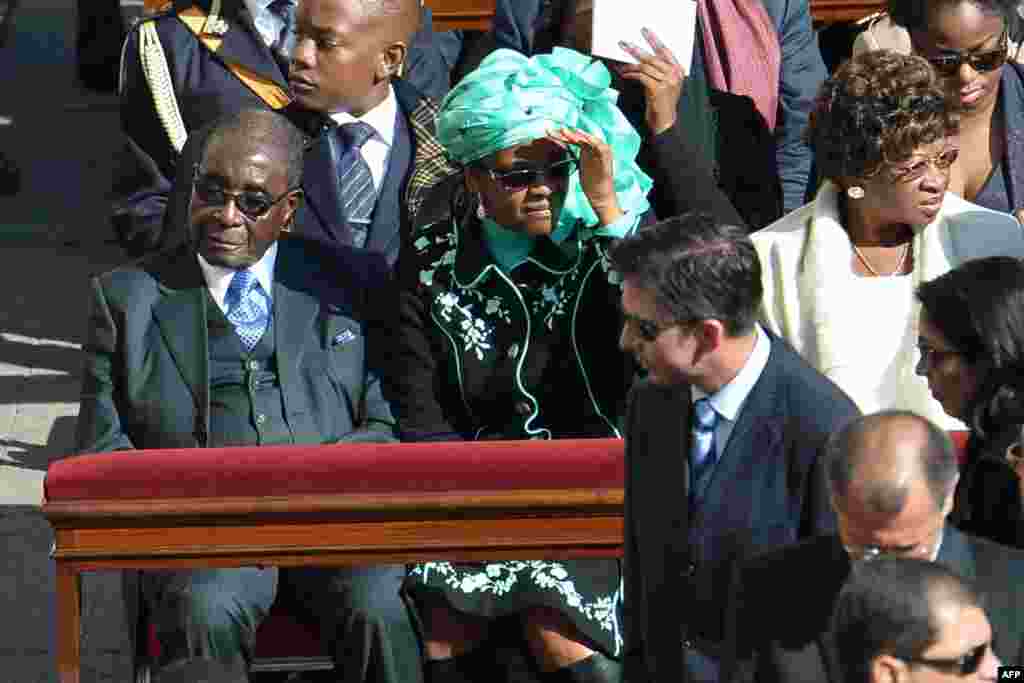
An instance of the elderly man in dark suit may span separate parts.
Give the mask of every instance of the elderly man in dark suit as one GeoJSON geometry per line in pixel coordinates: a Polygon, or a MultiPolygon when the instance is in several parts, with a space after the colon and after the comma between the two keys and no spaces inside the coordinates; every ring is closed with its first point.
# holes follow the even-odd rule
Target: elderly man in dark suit
{"type": "Polygon", "coordinates": [[[724,637],[722,617],[733,563],[761,551],[795,542],[801,538],[833,529],[834,521],[817,463],[829,433],[858,413],[849,398],[778,339],[755,323],[762,290],[759,261],[745,230],[704,214],[684,214],[624,239],[611,253],[612,267],[623,276],[622,308],[625,321],[620,345],[634,354],[649,376],[632,390],[626,425],[624,678],[628,681],[717,681],[724,637]]]}
{"type": "MultiPolygon", "coordinates": [[[[178,174],[191,191],[173,196],[188,200],[188,243],[95,278],[77,437],[78,451],[393,441],[394,420],[367,357],[366,337],[376,315],[370,296],[386,286],[389,270],[381,255],[346,247],[328,247],[299,238],[279,239],[300,203],[304,135],[279,114],[264,109],[246,109],[196,133],[185,148],[182,159],[198,159],[193,172],[178,174]]],[[[251,656],[256,628],[271,606],[280,585],[285,586],[321,621],[321,630],[345,681],[415,681],[421,678],[418,642],[398,591],[405,567],[385,567],[357,570],[284,570],[257,568],[141,573],[141,591],[161,643],[162,663],[200,656],[240,662],[251,656]]]]}
{"type": "Polygon", "coordinates": [[[986,608],[995,633],[995,653],[1012,664],[1021,661],[1024,632],[1024,553],[961,532],[946,524],[959,472],[954,450],[946,434],[922,417],[909,412],[889,411],[863,417],[836,433],[829,444],[825,466],[839,533],[817,538],[753,559],[737,568],[735,587],[729,611],[728,681],[778,682],[841,681],[834,655],[830,618],[838,593],[855,564],[886,555],[916,557],[941,563],[973,582],[988,597],[986,608]],[[765,615],[786,615],[776,620],[766,621],[765,615]]]}
{"type": "Polygon", "coordinates": [[[297,218],[296,231],[330,243],[361,247],[385,253],[391,263],[397,258],[399,221],[416,210],[420,193],[449,171],[433,133],[434,105],[418,91],[417,84],[434,92],[447,91],[447,71],[429,26],[430,12],[416,0],[334,0],[328,3],[291,0],[176,0],[134,27],[124,47],[121,71],[121,122],[125,136],[113,188],[113,221],[120,243],[134,257],[180,243],[184,236],[163,219],[175,167],[188,134],[228,113],[251,107],[286,110],[317,143],[309,151],[305,186],[307,201],[297,218]],[[376,132],[361,150],[369,159],[373,186],[372,226],[358,235],[351,230],[339,187],[350,147],[338,137],[337,126],[347,114],[359,119],[379,104],[376,132]],[[289,63],[294,50],[296,58],[297,93],[290,92],[289,63]],[[313,98],[308,83],[317,83],[322,96],[313,98]]]}

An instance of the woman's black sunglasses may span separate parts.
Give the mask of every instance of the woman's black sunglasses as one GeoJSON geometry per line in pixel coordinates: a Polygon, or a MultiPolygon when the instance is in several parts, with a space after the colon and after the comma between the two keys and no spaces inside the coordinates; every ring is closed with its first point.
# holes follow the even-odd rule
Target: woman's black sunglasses
{"type": "Polygon", "coordinates": [[[991,50],[979,52],[963,52],[926,58],[940,74],[947,77],[956,75],[962,65],[967,62],[976,73],[983,73],[991,71],[1000,67],[1007,61],[1007,49],[1008,33],[1005,29],[1002,34],[997,47],[991,50]]]}
{"type": "Polygon", "coordinates": [[[548,179],[562,181],[568,179],[576,169],[579,161],[574,157],[569,157],[546,167],[534,168],[526,168],[503,172],[499,172],[492,168],[482,167],[485,172],[506,191],[511,192],[519,191],[548,179]]]}

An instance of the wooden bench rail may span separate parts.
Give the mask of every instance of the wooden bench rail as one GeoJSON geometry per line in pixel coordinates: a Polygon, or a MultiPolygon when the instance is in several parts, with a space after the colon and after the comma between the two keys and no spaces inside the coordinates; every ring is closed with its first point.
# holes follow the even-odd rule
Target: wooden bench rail
{"type": "Polygon", "coordinates": [[[433,450],[421,444],[362,445],[303,448],[97,454],[54,463],[48,473],[43,511],[54,529],[53,557],[57,575],[57,660],[61,683],[80,682],[81,572],[98,570],[262,566],[334,566],[452,560],[548,559],[621,556],[623,538],[622,441],[600,440],[439,445],[433,450]],[[229,479],[185,478],[191,467],[207,467],[212,460],[251,480],[247,485],[260,492],[281,491],[267,462],[290,463],[308,477],[328,466],[348,490],[324,493],[319,483],[294,485],[282,495],[230,495],[218,487],[232,485],[229,479]],[[126,491],[136,491],[156,473],[205,493],[185,498],[176,484],[163,490],[176,492],[149,498],[116,498],[126,491]],[[395,479],[395,472],[364,466],[370,462],[390,462],[403,472],[435,463],[436,476],[395,479]],[[561,462],[561,469],[538,477],[538,464],[561,462]],[[516,482],[533,482],[546,488],[512,487],[516,482]]]}

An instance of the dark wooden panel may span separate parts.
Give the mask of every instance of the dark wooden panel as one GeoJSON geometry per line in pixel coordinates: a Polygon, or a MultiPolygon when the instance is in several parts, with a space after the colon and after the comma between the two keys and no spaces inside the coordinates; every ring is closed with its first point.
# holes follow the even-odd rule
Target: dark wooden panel
{"type": "MultiPolygon", "coordinates": [[[[487,30],[494,12],[494,0],[426,0],[426,5],[432,9],[434,20],[434,30],[466,29],[487,30]]],[[[841,21],[857,20],[884,8],[884,2],[876,0],[811,0],[811,10],[814,21],[820,23],[830,23],[841,21]]]]}

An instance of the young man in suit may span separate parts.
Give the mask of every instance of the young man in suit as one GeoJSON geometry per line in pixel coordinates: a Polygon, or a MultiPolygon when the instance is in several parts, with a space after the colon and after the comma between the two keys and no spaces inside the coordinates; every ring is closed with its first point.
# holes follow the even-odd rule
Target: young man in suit
{"type": "Polygon", "coordinates": [[[454,171],[434,135],[435,105],[396,77],[405,61],[410,42],[420,23],[419,0],[302,0],[296,16],[296,37],[289,76],[296,114],[310,113],[318,135],[306,157],[306,203],[298,213],[295,231],[314,240],[351,245],[383,253],[391,265],[396,261],[402,236],[418,210],[428,189],[454,171]]]}
{"type": "Polygon", "coordinates": [[[658,224],[622,241],[610,254],[612,267],[623,276],[621,345],[647,370],[647,378],[633,388],[626,423],[624,672],[626,681],[717,681],[724,635],[723,614],[732,566],[738,560],[833,528],[834,521],[817,466],[827,435],[857,413],[852,401],[780,340],[770,335],[755,322],[761,295],[760,263],[745,230],[703,214],[687,214],[658,224]]]}
{"type": "MultiPolygon", "coordinates": [[[[394,441],[394,420],[368,356],[366,336],[378,314],[370,297],[387,285],[388,267],[381,255],[348,247],[329,247],[297,238],[280,239],[300,202],[304,135],[280,115],[262,108],[239,111],[192,135],[182,159],[199,158],[192,174],[180,174],[190,192],[172,195],[188,201],[186,244],[94,278],[77,442],[79,452],[157,448],[187,448],[394,441]]],[[[140,573],[141,593],[161,644],[161,663],[201,656],[243,664],[253,651],[255,630],[284,586],[319,620],[342,680],[349,681],[414,682],[422,678],[418,642],[399,592],[404,566],[347,570],[284,570],[256,568],[140,573]]]]}
{"type": "Polygon", "coordinates": [[[1024,641],[1024,552],[964,534],[946,523],[958,478],[958,466],[953,447],[945,433],[925,419],[911,412],[889,411],[863,417],[836,433],[828,446],[825,465],[832,505],[837,515],[838,532],[764,555],[738,567],[729,613],[728,680],[774,683],[841,680],[835,663],[830,618],[839,590],[855,565],[882,556],[905,556],[937,561],[970,580],[988,597],[987,609],[996,637],[994,649],[1006,662],[1019,662],[1024,641]],[[764,615],[786,615],[766,624],[764,615]]]}
{"type": "Polygon", "coordinates": [[[937,683],[955,680],[976,683],[996,681],[1001,661],[994,653],[992,625],[986,615],[984,598],[972,583],[940,564],[914,558],[883,558],[859,567],[841,591],[832,621],[841,673],[840,683],[937,683]]]}
{"type": "MultiPolygon", "coordinates": [[[[114,181],[112,220],[121,245],[129,255],[138,256],[181,243],[184,237],[164,217],[176,165],[187,135],[226,114],[250,107],[292,111],[308,136],[335,130],[330,114],[347,110],[357,98],[371,105],[380,102],[393,80],[402,115],[391,128],[380,132],[388,180],[382,188],[374,175],[383,224],[367,245],[394,258],[398,250],[394,240],[404,196],[415,197],[448,169],[433,136],[433,105],[418,92],[415,83],[436,92],[446,90],[447,76],[431,30],[420,21],[431,14],[415,0],[341,0],[336,9],[356,18],[335,37],[346,41],[346,49],[316,49],[319,60],[311,66],[307,49],[299,66],[306,80],[315,79],[322,70],[328,78],[344,77],[351,99],[327,98],[317,107],[293,104],[288,79],[300,3],[295,0],[174,0],[133,28],[122,52],[120,93],[122,130],[125,136],[114,181]],[[356,51],[364,58],[340,74],[328,69],[356,51]],[[412,65],[412,72],[402,70],[406,62],[412,65]]],[[[333,243],[357,246],[347,227],[339,201],[337,167],[342,150],[329,150],[325,143],[310,150],[311,168],[307,172],[307,198],[315,209],[298,230],[333,243]]],[[[316,26],[334,33],[338,26],[316,26]]],[[[372,173],[382,170],[371,164],[372,173]]]]}

